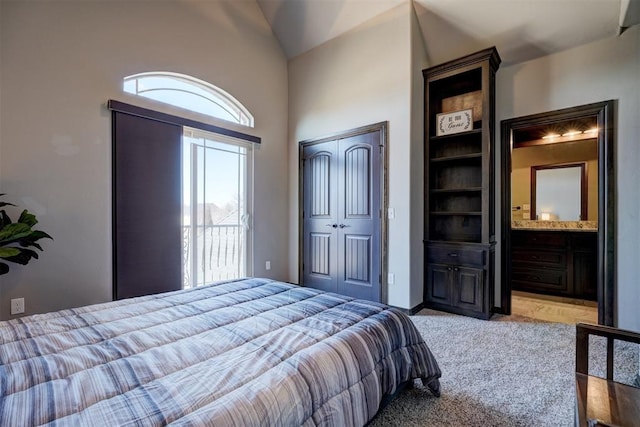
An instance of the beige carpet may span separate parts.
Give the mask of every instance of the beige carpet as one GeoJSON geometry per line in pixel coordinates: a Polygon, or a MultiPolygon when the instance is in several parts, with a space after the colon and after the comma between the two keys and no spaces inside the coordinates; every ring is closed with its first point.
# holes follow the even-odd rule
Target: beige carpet
{"type": "MultiPolygon", "coordinates": [[[[442,395],[437,399],[416,380],[414,388],[402,392],[370,422],[372,426],[573,426],[575,355],[575,326],[557,323],[541,322],[522,317],[495,316],[491,321],[485,321],[423,309],[418,315],[411,317],[439,362],[442,372],[442,395]]],[[[616,343],[616,380],[631,384],[638,372],[638,346],[622,343],[616,343]]],[[[596,337],[591,340],[591,372],[600,375],[605,371],[605,345],[602,339],[596,337]]]]}

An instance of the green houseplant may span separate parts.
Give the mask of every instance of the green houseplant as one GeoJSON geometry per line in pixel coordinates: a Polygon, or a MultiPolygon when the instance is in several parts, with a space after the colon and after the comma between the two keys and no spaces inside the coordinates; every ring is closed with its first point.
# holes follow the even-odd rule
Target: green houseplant
{"type": "MultiPolygon", "coordinates": [[[[31,248],[35,248],[41,251],[44,249],[36,242],[43,238],[47,238],[51,239],[53,237],[42,231],[32,229],[38,222],[35,216],[26,210],[23,210],[17,222],[13,223],[3,208],[0,212],[0,260],[26,265],[33,258],[38,259],[38,253],[31,248]]],[[[0,276],[9,272],[9,265],[4,262],[0,262],[0,276]]],[[[8,202],[0,201],[0,208],[7,206],[16,206],[8,202]]],[[[5,195],[3,192],[0,197],[5,195]]]]}

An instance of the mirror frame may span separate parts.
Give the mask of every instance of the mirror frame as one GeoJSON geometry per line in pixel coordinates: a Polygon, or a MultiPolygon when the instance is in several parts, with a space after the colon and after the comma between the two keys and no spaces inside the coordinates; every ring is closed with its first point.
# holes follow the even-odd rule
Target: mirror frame
{"type": "Polygon", "coordinates": [[[531,197],[530,202],[532,215],[536,216],[535,220],[538,220],[536,212],[537,203],[537,175],[538,171],[543,170],[566,168],[580,168],[580,221],[584,221],[587,220],[588,194],[587,184],[588,180],[587,171],[587,162],[575,162],[571,163],[544,165],[532,166],[531,171],[530,183],[531,197]]]}
{"type": "Polygon", "coordinates": [[[615,291],[616,287],[615,260],[615,219],[616,215],[615,198],[616,178],[614,156],[614,133],[615,117],[614,112],[616,101],[610,100],[601,102],[536,114],[501,121],[501,228],[501,284],[499,292],[500,298],[500,307],[495,307],[493,312],[511,315],[511,172],[512,165],[511,154],[513,143],[513,134],[514,130],[555,123],[588,118],[596,118],[598,131],[598,236],[597,272],[598,323],[609,326],[615,326],[615,291]]]}

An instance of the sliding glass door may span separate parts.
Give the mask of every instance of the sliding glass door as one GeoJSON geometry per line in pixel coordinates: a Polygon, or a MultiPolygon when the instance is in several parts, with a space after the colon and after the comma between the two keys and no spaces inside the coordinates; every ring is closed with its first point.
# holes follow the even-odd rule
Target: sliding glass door
{"type": "Polygon", "coordinates": [[[183,211],[182,215],[183,229],[183,288],[191,288],[215,281],[245,277],[251,274],[247,267],[251,265],[251,226],[252,192],[251,188],[253,164],[251,146],[236,139],[185,127],[183,137],[183,211]]]}

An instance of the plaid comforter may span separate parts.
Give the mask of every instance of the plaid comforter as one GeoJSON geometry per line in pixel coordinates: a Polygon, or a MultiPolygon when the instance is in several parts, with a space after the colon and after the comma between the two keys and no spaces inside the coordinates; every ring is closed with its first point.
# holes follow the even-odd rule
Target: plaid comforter
{"type": "Polygon", "coordinates": [[[394,392],[400,383],[419,377],[437,394],[439,390],[440,369],[409,317],[387,306],[264,279],[245,279],[186,290],[125,300],[0,322],[0,426],[50,425],[111,426],[191,425],[240,426],[332,426],[363,425],[377,413],[382,398],[394,392]]]}

